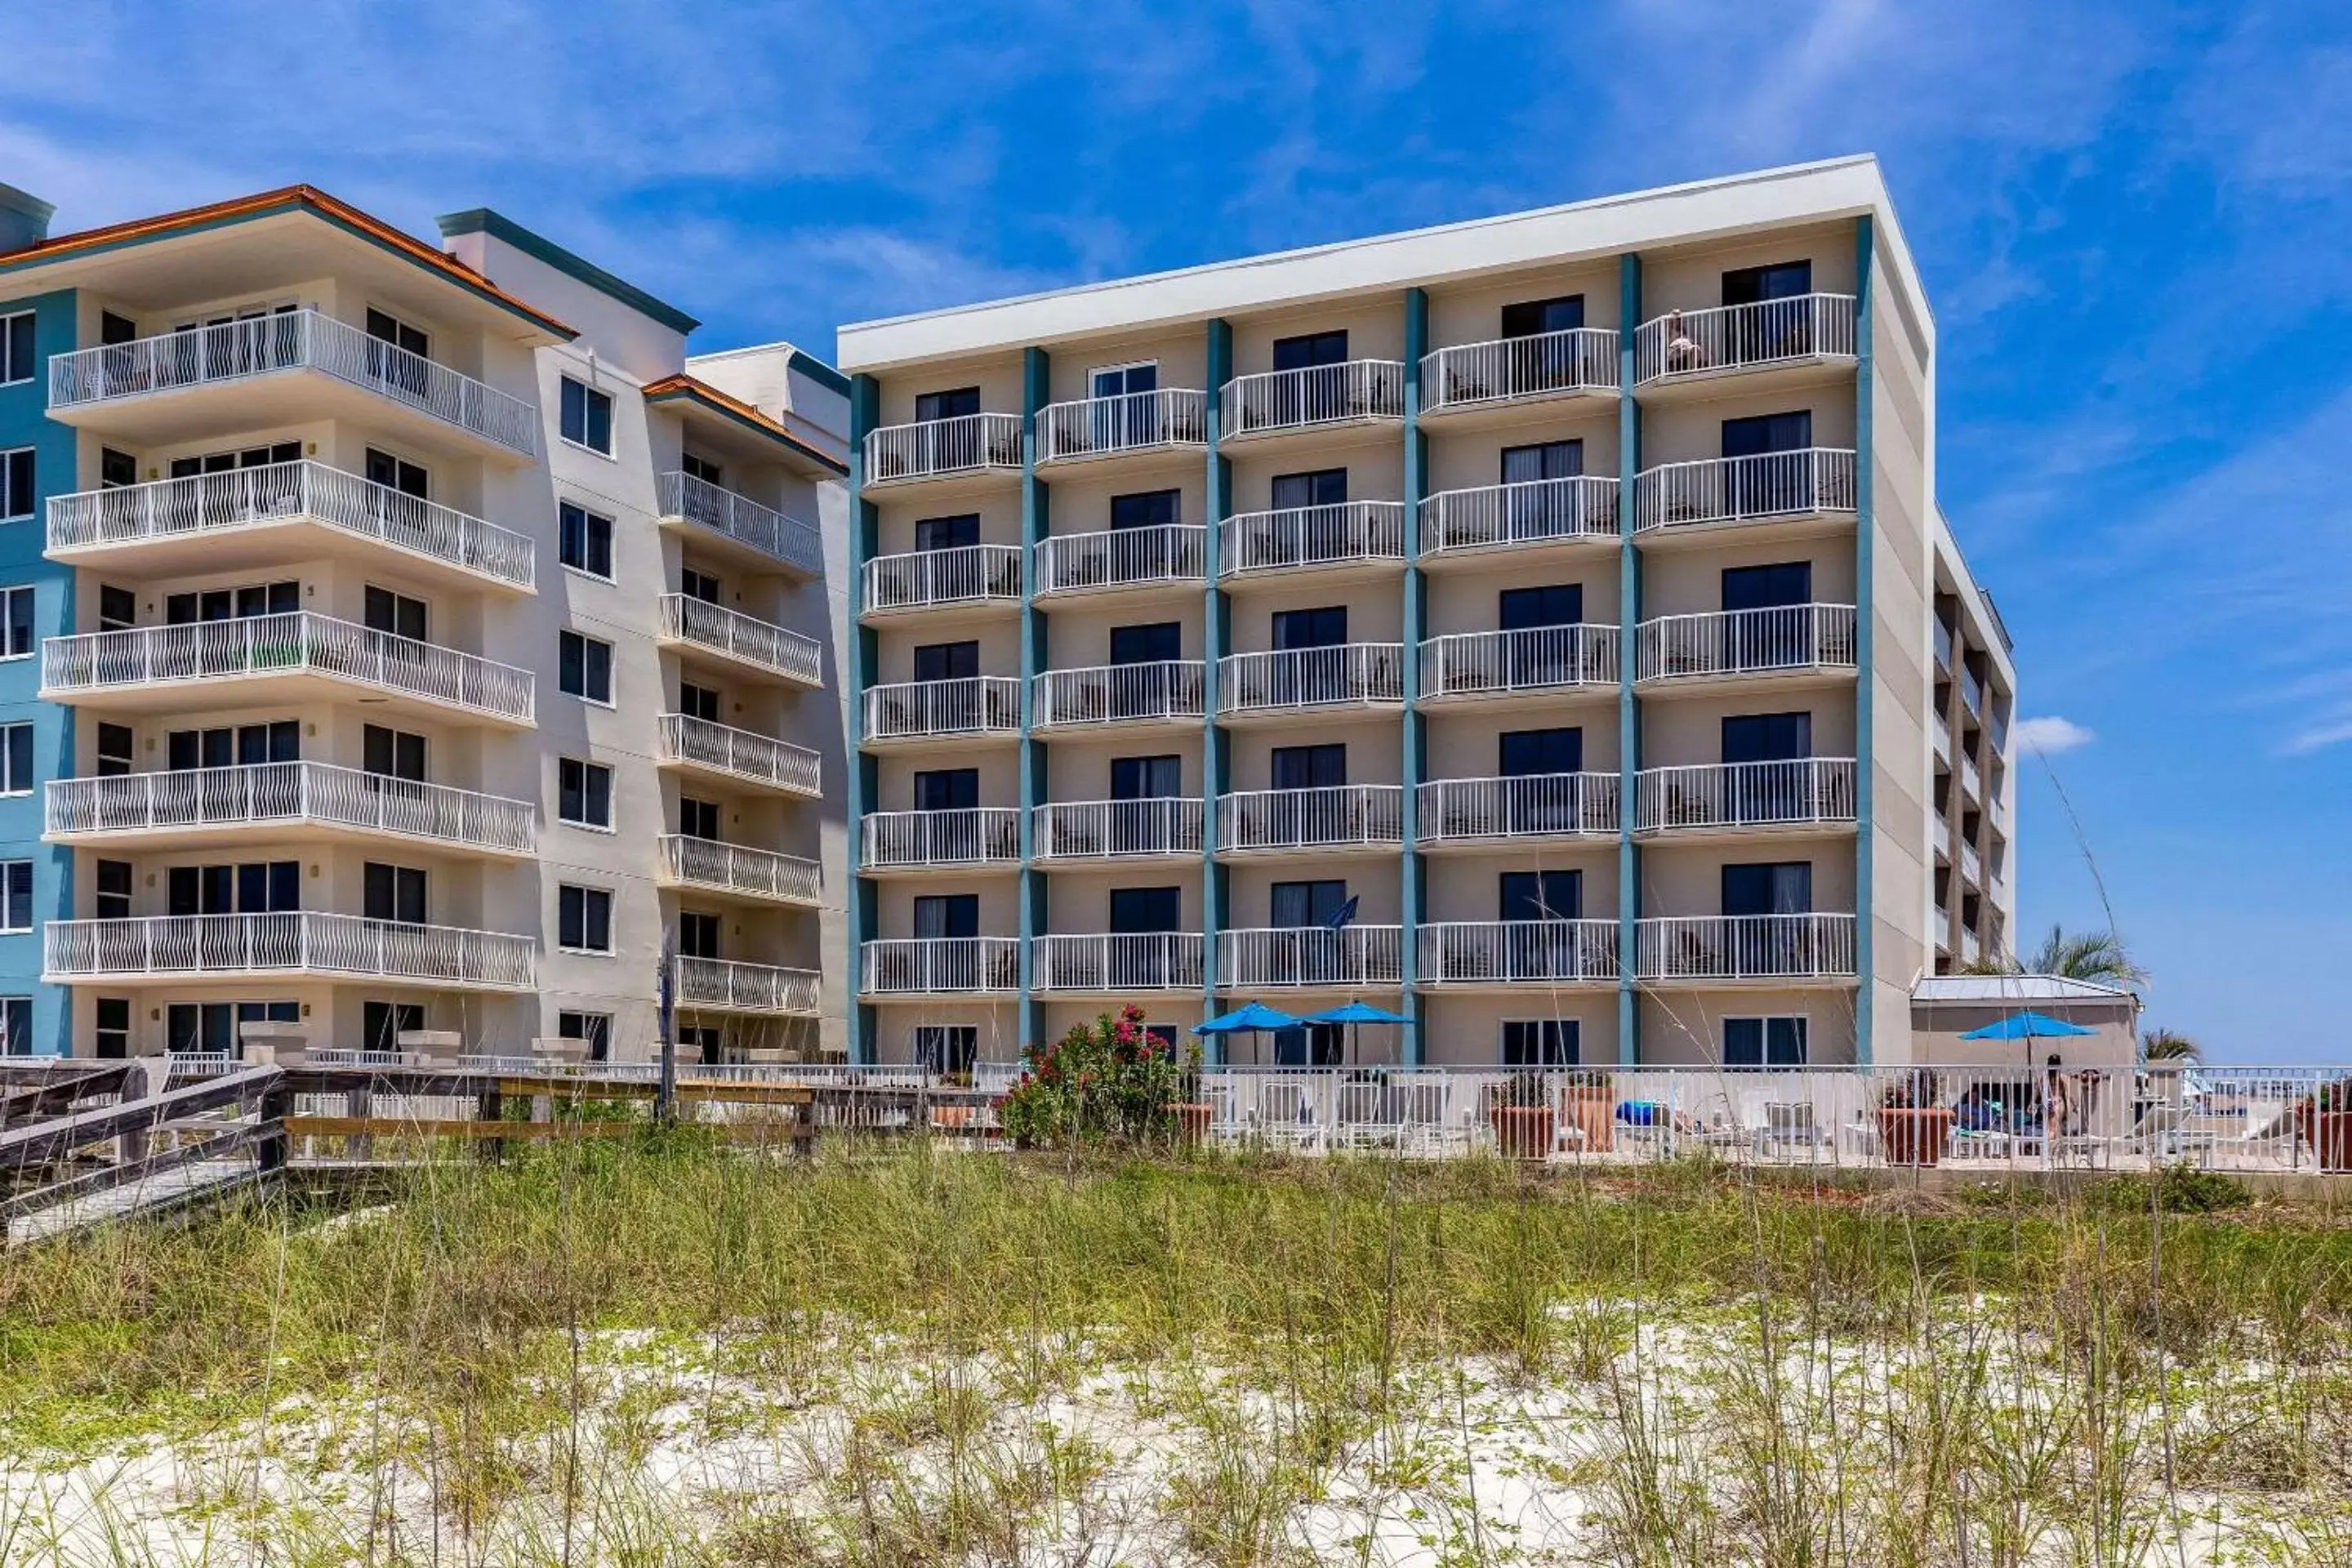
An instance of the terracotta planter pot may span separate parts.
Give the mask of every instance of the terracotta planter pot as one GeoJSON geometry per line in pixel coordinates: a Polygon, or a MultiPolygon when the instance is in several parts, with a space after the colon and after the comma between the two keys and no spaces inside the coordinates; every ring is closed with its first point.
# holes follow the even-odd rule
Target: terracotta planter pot
{"type": "Polygon", "coordinates": [[[961,1131],[971,1123],[973,1114],[973,1107],[957,1105],[953,1106],[933,1106],[932,1112],[934,1125],[942,1130],[961,1131]]]}
{"type": "Polygon", "coordinates": [[[1170,1106],[1180,1141],[1187,1144],[1199,1143],[1206,1139],[1213,1116],[1213,1108],[1206,1103],[1181,1102],[1170,1106]]]}
{"type": "Polygon", "coordinates": [[[1613,1150],[1616,1103],[1613,1089],[1606,1087],[1579,1086],[1565,1089],[1562,1098],[1570,1123],[1583,1132],[1582,1149],[1588,1152],[1606,1152],[1613,1150]]]}
{"type": "Polygon", "coordinates": [[[1888,1165],[1911,1166],[1937,1166],[1947,1149],[1955,1113],[1948,1107],[1914,1108],[1885,1107],[1877,1111],[1882,1152],[1888,1165]]]}
{"type": "Polygon", "coordinates": [[[2331,1173],[2352,1173],[2352,1110],[2321,1110],[2305,1103],[2295,1110],[2298,1137],[2315,1148],[2320,1170],[2331,1173]]]}
{"type": "Polygon", "coordinates": [[[1507,1158],[1540,1161],[1548,1156],[1552,1147],[1556,1130],[1556,1113],[1550,1106],[1495,1106],[1489,1113],[1500,1152],[1507,1158]]]}

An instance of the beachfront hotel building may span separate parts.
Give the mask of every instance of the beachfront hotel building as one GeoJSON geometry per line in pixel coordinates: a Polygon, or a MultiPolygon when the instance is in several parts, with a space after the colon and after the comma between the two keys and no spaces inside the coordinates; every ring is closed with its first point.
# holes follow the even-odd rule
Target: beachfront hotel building
{"type": "Polygon", "coordinates": [[[2013,666],[1996,612],[1971,575],[1936,504],[1936,327],[1874,160],[1858,157],[845,327],[836,358],[849,374],[856,635],[847,650],[854,1057],[950,1067],[998,1058],[1129,999],[1171,1033],[1252,999],[1299,1014],[1357,998],[1412,1020],[1349,1041],[1328,1027],[1237,1043],[1231,1060],[1328,1061],[1349,1048],[1411,1063],[1901,1061],[1910,1052],[1913,984],[2010,946],[2014,892],[2013,666]]]}
{"type": "Polygon", "coordinates": [[[259,1037],[323,1047],[519,1054],[564,1037],[588,1054],[641,1058],[653,1048],[659,953],[671,932],[681,1041],[698,1054],[835,1051],[846,994],[822,973],[837,915],[842,745],[833,658],[841,594],[846,384],[789,344],[688,358],[692,318],[491,211],[445,216],[437,247],[305,186],[89,231],[51,236],[47,205],[0,187],[0,603],[7,629],[0,660],[0,1019],[8,1049],[101,1056],[226,1052],[259,1037]]]}

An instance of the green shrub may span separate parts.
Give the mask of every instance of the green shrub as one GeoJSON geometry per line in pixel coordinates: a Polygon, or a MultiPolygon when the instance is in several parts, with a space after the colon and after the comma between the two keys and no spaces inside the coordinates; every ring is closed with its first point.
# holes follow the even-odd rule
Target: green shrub
{"type": "Polygon", "coordinates": [[[1006,1135],[1024,1146],[1060,1146],[1075,1141],[1106,1141],[1137,1144],[1170,1137],[1176,1128],[1172,1107],[1183,1100],[1200,1062],[1197,1045],[1182,1067],[1172,1049],[1146,1032],[1142,1009],[1129,1003],[1115,1016],[1105,1013],[1089,1024],[1076,1025],[1058,1043],[1024,1048],[1024,1071],[999,1106],[999,1122],[1006,1135]]]}

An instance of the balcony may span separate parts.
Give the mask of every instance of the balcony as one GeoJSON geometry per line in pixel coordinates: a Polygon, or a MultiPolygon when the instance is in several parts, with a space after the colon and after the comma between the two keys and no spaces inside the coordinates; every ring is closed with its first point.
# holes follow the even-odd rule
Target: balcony
{"type": "Polygon", "coordinates": [[[1426,986],[1447,988],[1520,985],[1614,984],[1619,977],[1617,921],[1599,919],[1560,919],[1545,921],[1432,923],[1419,928],[1418,983],[1426,986]]]}
{"type": "Polygon", "coordinates": [[[1685,837],[1735,837],[1751,834],[1850,829],[1856,821],[1856,767],[1853,758],[1814,757],[1780,761],[1643,769],[1637,775],[1636,834],[1685,837]]]}
{"type": "Polygon", "coordinates": [[[689,715],[667,712],[659,716],[656,753],[656,763],[714,775],[762,791],[814,797],[821,794],[821,758],[817,752],[769,737],[689,715]]]}
{"type": "Polygon", "coordinates": [[[1327,851],[1379,851],[1402,847],[1402,786],[1386,784],[1360,784],[1324,787],[1239,792],[1217,797],[1217,840],[1219,854],[1278,856],[1327,851]]]}
{"type": "Polygon", "coordinates": [[[1982,718],[1984,710],[1984,688],[1978,677],[1964,665],[1959,673],[1959,689],[1964,710],[1972,716],[1982,718]]]}
{"type": "Polygon", "coordinates": [[[1591,772],[1512,777],[1436,780],[1417,785],[1417,824],[1420,846],[1426,850],[1487,846],[1526,840],[1601,838],[1614,841],[1619,832],[1621,782],[1617,773],[1591,772]]]}
{"type": "Polygon", "coordinates": [[[824,568],[824,541],[817,527],[683,471],[670,470],[656,474],[656,496],[661,525],[686,530],[699,542],[755,569],[782,569],[804,580],[822,577],[824,568]]]}
{"type": "Polygon", "coordinates": [[[46,787],[46,840],[166,850],[262,835],[276,840],[355,834],[508,859],[528,858],[535,851],[537,809],[531,803],[317,763],[289,762],[217,768],[52,780],[46,787]]]}
{"type": "Polygon", "coordinates": [[[1035,544],[1035,595],[1042,600],[1052,595],[1078,595],[1179,585],[1197,591],[1204,586],[1206,529],[1197,525],[1166,524],[1080,534],[1049,536],[1035,544]]]}
{"type": "Polygon", "coordinates": [[[1203,985],[1204,937],[1199,932],[1043,936],[1034,942],[1034,987],[1040,992],[1122,995],[1131,992],[1152,990],[1201,991],[1203,985]]]}
{"type": "Polygon", "coordinates": [[[1980,773],[1974,760],[1963,752],[1959,760],[1958,770],[1960,784],[1964,797],[1981,804],[1984,796],[1980,773]]]}
{"type": "Polygon", "coordinates": [[[716,657],[739,668],[812,689],[823,685],[823,648],[817,641],[759,618],[689,595],[673,593],[660,596],[658,640],[662,645],[716,657]]]}
{"type": "Polygon", "coordinates": [[[1619,628],[1610,625],[1580,624],[1516,630],[1450,634],[1427,639],[1420,645],[1421,700],[1427,703],[1500,702],[1538,697],[1553,698],[1579,689],[1603,689],[1613,695],[1619,681],[1619,628]]]}
{"type": "Polygon", "coordinates": [[[1207,394],[1202,390],[1171,388],[1052,404],[1039,410],[1036,421],[1037,465],[1065,464],[1144,454],[1202,451],[1207,441],[1207,394]]]}
{"type": "Polygon", "coordinates": [[[815,861],[749,847],[684,835],[663,835],[658,840],[663,886],[695,889],[754,903],[814,907],[821,898],[821,869],[815,861]]]}
{"type": "Polygon", "coordinates": [[[774,1016],[815,1017],[819,1010],[821,977],[816,972],[709,958],[681,955],[675,959],[673,973],[675,1005],[682,1010],[774,1016]]]}
{"type": "Polygon", "coordinates": [[[1056,803],[1033,807],[1033,852],[1040,862],[1115,861],[1177,857],[1194,860],[1202,854],[1205,809],[1201,799],[1165,797],[1130,800],[1056,803]]]}
{"type": "Polygon", "coordinates": [[[1805,913],[1780,915],[1684,917],[1640,920],[1637,923],[1637,978],[1644,982],[1689,981],[1725,983],[1782,982],[1796,980],[1851,981],[1856,976],[1855,917],[1852,914],[1805,913]]]}
{"type": "Polygon", "coordinates": [[[1344,991],[1372,986],[1398,987],[1402,979],[1402,927],[1350,925],[1336,930],[1318,927],[1226,930],[1218,934],[1218,984],[1221,990],[1240,991],[1273,987],[1344,991]]]}
{"type": "Polygon", "coordinates": [[[1301,570],[1401,563],[1404,557],[1404,507],[1401,501],[1358,500],[1327,505],[1235,514],[1220,524],[1220,578],[1242,578],[1301,570]]]}
{"type": "Polygon", "coordinates": [[[1199,660],[1175,660],[1045,671],[1034,678],[1032,694],[1034,721],[1039,730],[1084,731],[1172,723],[1196,724],[1203,720],[1205,664],[1199,660]]]}
{"type": "Polygon", "coordinates": [[[49,921],[44,928],[44,982],[53,984],[295,974],[408,981],[437,987],[520,992],[535,989],[539,938],[449,927],[401,923],[332,913],[294,912],[49,921]]]}
{"type": "Polygon", "coordinates": [[[868,687],[863,697],[864,740],[868,745],[904,742],[950,740],[987,741],[1017,737],[1021,730],[1020,681],[1013,677],[977,677],[938,680],[902,682],[868,687]]]}
{"type": "Polygon", "coordinates": [[[1619,335],[1612,329],[1580,328],[1441,349],[1423,356],[1420,365],[1422,418],[1473,422],[1465,416],[1580,396],[1617,395],[1620,382],[1619,335]]]}
{"type": "Polygon", "coordinates": [[[390,551],[404,567],[463,588],[534,592],[534,548],[530,537],[315,461],[300,460],[52,497],[47,503],[46,554],[62,563],[149,577],[266,568],[314,552],[376,560],[390,551]]]}
{"type": "Polygon", "coordinates": [[[1420,547],[1425,566],[1434,569],[1459,559],[1496,551],[1584,544],[1614,546],[1620,538],[1619,480],[1612,476],[1579,476],[1445,490],[1428,496],[1420,508],[1420,547]]]}
{"type": "Polygon", "coordinates": [[[1023,596],[1022,550],[1016,545],[981,544],[877,557],[863,563],[861,613],[868,616],[955,607],[1010,611],[1017,608],[1023,596]]]}
{"type": "Polygon", "coordinates": [[[1396,643],[1362,643],[1302,649],[1230,655],[1220,660],[1220,714],[1235,720],[1279,720],[1318,712],[1402,710],[1403,647],[1396,643]]]}
{"type": "Polygon", "coordinates": [[[1958,848],[1958,864],[1963,882],[1969,886],[1980,889],[1984,886],[1981,860],[1979,852],[1973,845],[1963,839],[1958,848]]]}
{"type": "Polygon", "coordinates": [[[1733,306],[1675,311],[1644,323],[1635,335],[1635,386],[1653,392],[1732,376],[1757,376],[1774,384],[1827,364],[1843,368],[1856,360],[1856,300],[1852,295],[1816,293],[1733,306]]]}
{"type": "Polygon", "coordinates": [[[1933,637],[1936,664],[1939,669],[1948,673],[1954,664],[1955,633],[1952,627],[1939,618],[1934,622],[1933,637]]]}
{"type": "Polygon", "coordinates": [[[1962,965],[1972,965],[1979,962],[1982,951],[1980,940],[1975,931],[1963,927],[1960,932],[1958,956],[1962,965]]]}
{"type": "Polygon", "coordinates": [[[878,428],[868,432],[866,440],[862,482],[867,489],[957,478],[1018,477],[1023,468],[1023,419],[1019,415],[982,413],[878,428]]]}
{"type": "Polygon", "coordinates": [[[47,407],[53,419],[146,446],[162,446],[329,417],[384,424],[507,461],[536,458],[539,416],[533,405],[308,308],[51,356],[47,407]],[[226,396],[216,389],[234,384],[240,390],[226,396]]]}
{"type": "Polygon", "coordinates": [[[1951,763],[1952,750],[1952,738],[1948,721],[1940,710],[1931,714],[1930,723],[1933,750],[1937,758],[1948,766],[1951,763]]]}
{"type": "Polygon", "coordinates": [[[1658,617],[1639,624],[1636,680],[1642,683],[1710,685],[1724,681],[1799,677],[1824,672],[1851,673],[1856,666],[1856,611],[1853,605],[1814,604],[1658,617]]]}
{"type": "Polygon", "coordinates": [[[445,717],[454,713],[516,729],[534,727],[535,679],[532,672],[311,612],[295,612],[221,621],[161,626],[47,638],[42,643],[42,700],[61,702],[90,701],[121,711],[173,711],[199,704],[295,708],[365,689],[389,698],[392,710],[445,717]]]}
{"type": "Polygon", "coordinates": [[[1948,863],[1950,858],[1951,831],[1948,820],[1941,808],[1933,811],[1934,828],[1931,847],[1935,859],[1938,862],[1948,863]]]}
{"type": "Polygon", "coordinates": [[[1220,391],[1221,442],[1271,440],[1286,436],[1355,426],[1374,430],[1402,420],[1406,366],[1392,361],[1360,360],[1342,363],[1235,376],[1220,391]]]}
{"type": "Polygon", "coordinates": [[[1855,455],[1852,449],[1806,448],[1794,451],[1668,464],[1643,471],[1636,479],[1636,534],[1648,543],[1728,528],[1851,517],[1856,510],[1855,455]]]}
{"type": "Polygon", "coordinates": [[[868,814],[862,821],[861,866],[871,874],[986,868],[1016,868],[1020,862],[1019,812],[1013,807],[977,807],[868,814]]]}
{"type": "Polygon", "coordinates": [[[1019,987],[1019,940],[994,936],[869,940],[861,946],[860,992],[866,995],[966,996],[977,993],[1013,993],[1019,987]]]}

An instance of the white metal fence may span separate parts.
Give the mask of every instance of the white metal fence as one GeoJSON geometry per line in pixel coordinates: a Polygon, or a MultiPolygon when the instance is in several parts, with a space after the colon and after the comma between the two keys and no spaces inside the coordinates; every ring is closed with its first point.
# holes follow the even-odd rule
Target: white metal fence
{"type": "Polygon", "coordinates": [[[1201,660],[1172,660],[1054,670],[1041,673],[1033,679],[1034,721],[1041,727],[1080,727],[1164,720],[1202,719],[1204,715],[1205,665],[1201,660]]]}
{"type": "Polygon", "coordinates": [[[1502,696],[1574,686],[1617,685],[1620,628],[1604,624],[1580,624],[1515,630],[1449,634],[1427,639],[1420,645],[1421,696],[1430,700],[1502,696]]]}
{"type": "Polygon", "coordinates": [[[1751,456],[1679,462],[1644,470],[1635,479],[1636,530],[1642,531],[1856,510],[1855,453],[1850,449],[1815,447],[1751,456]]]}
{"type": "Polygon", "coordinates": [[[1204,573],[1206,529],[1198,525],[1163,524],[1077,534],[1048,536],[1035,544],[1036,591],[1039,595],[1078,592],[1201,579],[1204,573]]]}
{"type": "Polygon", "coordinates": [[[1418,928],[1418,979],[1431,985],[1614,983],[1619,977],[1617,922],[1612,920],[1580,919],[1429,923],[1418,928]]]}
{"type": "Polygon", "coordinates": [[[821,792],[822,762],[818,752],[766,736],[687,714],[660,714],[656,752],[658,761],[700,766],[753,782],[808,795],[821,792]]]}
{"type": "Polygon", "coordinates": [[[656,475],[657,500],[662,515],[698,524],[808,575],[822,575],[824,564],[822,534],[814,525],[758,503],[702,479],[678,470],[667,470],[656,475]]]}
{"type": "Polygon", "coordinates": [[[1678,766],[1642,770],[1637,775],[1636,832],[1645,833],[1716,828],[1853,823],[1857,814],[1855,759],[1811,757],[1781,761],[1678,766]]]}
{"type": "Polygon", "coordinates": [[[1054,404],[1039,409],[1036,421],[1037,461],[1046,463],[1206,442],[1206,393],[1196,389],[1165,388],[1054,404]]]}
{"type": "Polygon", "coordinates": [[[1675,311],[1643,324],[1635,335],[1635,384],[1812,359],[1856,357],[1856,300],[1852,295],[1816,293],[1717,308],[1675,311]]]}
{"type": "Polygon", "coordinates": [[[861,991],[869,994],[958,994],[1017,990],[1020,943],[1016,939],[988,936],[870,940],[861,946],[861,991]]]}
{"type": "Polygon", "coordinates": [[[1429,781],[1417,786],[1417,827],[1423,844],[1471,843],[1571,835],[1615,836],[1619,832],[1621,782],[1618,774],[1593,772],[1505,777],[1429,781]]]}
{"type": "Polygon", "coordinates": [[[515,854],[529,854],[535,846],[536,808],[528,802],[316,763],[288,762],[215,768],[57,779],[46,784],[47,831],[61,837],[304,821],[416,837],[515,854]]]}
{"type": "Polygon", "coordinates": [[[1228,714],[1334,706],[1402,704],[1403,651],[1401,645],[1357,643],[1320,647],[1229,655],[1219,665],[1220,710],[1228,714]]]}
{"type": "Polygon", "coordinates": [[[1588,390],[1615,391],[1620,380],[1618,333],[1609,329],[1579,328],[1440,349],[1423,357],[1420,369],[1423,413],[1439,414],[1471,406],[1588,390]]]}
{"type": "Polygon", "coordinates": [[[821,894],[821,870],[817,862],[760,848],[684,835],[664,835],[659,840],[664,873],[671,881],[740,893],[758,898],[814,904],[821,894]]]}
{"type": "Polygon", "coordinates": [[[1089,859],[1200,854],[1203,844],[1204,806],[1200,798],[1159,798],[1048,804],[1032,807],[1034,853],[1041,859],[1089,859]]]}
{"type": "Polygon", "coordinates": [[[1404,507],[1401,501],[1357,500],[1331,504],[1237,514],[1220,524],[1220,574],[1234,575],[1360,562],[1404,558],[1404,507]]]}
{"type": "Polygon", "coordinates": [[[1218,972],[1220,985],[1233,988],[1385,985],[1401,984],[1402,931],[1400,926],[1351,924],[1337,930],[1319,927],[1227,930],[1218,933],[1218,972]]]}
{"type": "Polygon", "coordinates": [[[1402,417],[1406,368],[1400,362],[1360,360],[1334,364],[1243,375],[1227,382],[1220,392],[1222,436],[1226,438],[1329,423],[1402,417]]]}
{"type": "Polygon", "coordinates": [[[1853,977],[1856,972],[1855,918],[1853,914],[1800,913],[1790,914],[1646,918],[1637,921],[1637,977],[1643,980],[1698,980],[1831,979],[1853,977]]]}
{"type": "Polygon", "coordinates": [[[863,567],[863,610],[871,613],[996,600],[1018,602],[1023,593],[1021,548],[1015,545],[981,544],[883,556],[868,560],[863,567]]]}
{"type": "Polygon", "coordinates": [[[1639,625],[1637,679],[1646,681],[1765,673],[1792,669],[1853,668],[1856,662],[1855,609],[1853,605],[1810,604],[1747,610],[1674,616],[1644,621],[1639,625]]]}
{"type": "Polygon", "coordinates": [[[1231,793],[1217,799],[1217,841],[1220,851],[1254,851],[1360,846],[1401,846],[1402,787],[1391,784],[1357,784],[1231,793]]]}
{"type": "Polygon", "coordinates": [[[669,594],[660,598],[660,636],[689,643],[810,685],[820,685],[823,679],[823,649],[816,640],[749,615],[682,594],[669,594]]]}
{"type": "Polygon", "coordinates": [[[1117,994],[1130,991],[1179,989],[1199,993],[1203,982],[1204,937],[1200,933],[1159,933],[1097,935],[1046,935],[1034,941],[1034,986],[1041,991],[1074,991],[1117,994]]]}
{"type": "Polygon", "coordinates": [[[1019,679],[1012,677],[972,677],[949,679],[892,683],[869,687],[864,695],[865,734],[868,741],[982,733],[1018,733],[1020,722],[1019,679]]]}
{"type": "Polygon", "coordinates": [[[1433,493],[1420,504],[1420,546],[1424,554],[1486,550],[1505,546],[1583,539],[1615,540],[1620,534],[1619,479],[1612,476],[1585,475],[1459,489],[1433,493]]]}
{"type": "Polygon", "coordinates": [[[506,989],[528,989],[536,984],[537,938],[466,929],[388,921],[320,911],[51,921],[44,927],[44,972],[53,975],[127,978],[214,972],[310,971],[422,980],[506,989]]]}
{"type": "Polygon", "coordinates": [[[821,976],[815,972],[693,956],[678,956],[673,971],[676,1004],[682,1008],[812,1016],[818,1012],[821,976]]]}
{"type": "Polygon", "coordinates": [[[1019,468],[1022,464],[1022,416],[1009,414],[982,413],[874,429],[866,435],[865,481],[870,485],[917,479],[986,468],[1019,468]]]}
{"type": "Polygon", "coordinates": [[[1011,807],[970,808],[875,813],[865,816],[862,830],[862,863],[870,868],[916,868],[1018,862],[1019,857],[1018,809],[1011,807]]]}

